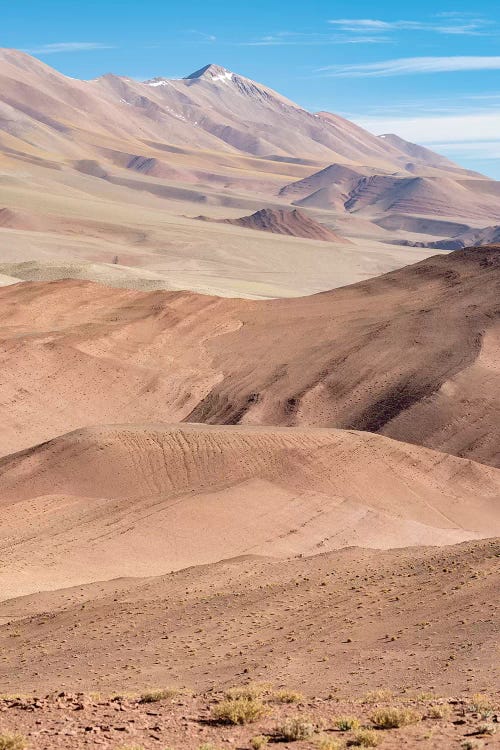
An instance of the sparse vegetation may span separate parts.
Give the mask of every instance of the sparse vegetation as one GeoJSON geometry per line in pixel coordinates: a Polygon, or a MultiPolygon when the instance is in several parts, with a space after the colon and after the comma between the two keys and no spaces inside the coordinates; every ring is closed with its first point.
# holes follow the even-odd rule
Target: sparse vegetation
{"type": "Polygon", "coordinates": [[[265,735],[257,735],[250,739],[250,745],[253,750],[262,750],[269,742],[269,737],[265,735]]]}
{"type": "Polygon", "coordinates": [[[316,728],[314,724],[309,719],[298,717],[288,719],[281,725],[277,728],[276,733],[286,741],[296,741],[308,739],[313,736],[316,728]]]}
{"type": "Polygon", "coordinates": [[[230,698],[220,702],[213,707],[212,712],[212,717],[216,722],[234,724],[244,724],[253,722],[264,716],[268,713],[268,709],[260,699],[254,698],[240,697],[233,699],[230,698]]]}
{"type": "Polygon", "coordinates": [[[390,729],[399,728],[419,722],[421,719],[421,715],[409,708],[390,708],[386,709],[380,709],[374,712],[370,718],[375,727],[379,729],[390,729]]]}
{"type": "Polygon", "coordinates": [[[431,719],[444,719],[448,718],[451,714],[451,707],[447,704],[440,704],[438,705],[434,705],[429,708],[427,712],[427,717],[431,719]]]}
{"type": "Polygon", "coordinates": [[[342,743],[335,739],[325,735],[318,738],[316,745],[317,745],[318,750],[341,750],[343,746],[342,743]]]}
{"type": "Polygon", "coordinates": [[[478,726],[476,730],[477,735],[478,734],[485,735],[492,735],[496,733],[496,727],[493,723],[487,722],[488,723],[483,723],[478,726]]]}
{"type": "Polygon", "coordinates": [[[24,750],[27,746],[27,741],[22,735],[18,734],[12,734],[6,733],[4,734],[0,734],[0,750],[24,750]]]}
{"type": "Polygon", "coordinates": [[[375,747],[378,745],[379,739],[375,731],[362,729],[356,731],[353,736],[353,737],[348,740],[347,745],[349,747],[375,747]]]}
{"type": "Polygon", "coordinates": [[[139,697],[139,702],[143,704],[157,702],[177,696],[180,692],[174,688],[168,689],[161,689],[151,690],[144,693],[139,697]]]}
{"type": "Polygon", "coordinates": [[[265,684],[250,683],[250,684],[242,686],[238,686],[230,688],[226,691],[225,695],[227,699],[234,700],[241,698],[244,698],[250,700],[260,698],[265,693],[268,688],[265,684]]]}
{"type": "Polygon", "coordinates": [[[304,697],[301,693],[294,691],[285,689],[277,691],[273,694],[273,699],[280,703],[300,703],[304,701],[304,697]]]}
{"type": "Polygon", "coordinates": [[[384,690],[380,689],[380,690],[369,691],[364,697],[362,701],[364,703],[373,704],[390,700],[395,696],[391,690],[384,690]]]}
{"type": "Polygon", "coordinates": [[[471,696],[470,710],[479,713],[483,716],[487,716],[491,714],[493,710],[493,706],[490,699],[486,694],[478,693],[471,696]]]}
{"type": "Polygon", "coordinates": [[[334,722],[334,726],[339,730],[344,732],[359,729],[361,725],[358,719],[354,717],[346,716],[342,716],[337,718],[334,722]]]}

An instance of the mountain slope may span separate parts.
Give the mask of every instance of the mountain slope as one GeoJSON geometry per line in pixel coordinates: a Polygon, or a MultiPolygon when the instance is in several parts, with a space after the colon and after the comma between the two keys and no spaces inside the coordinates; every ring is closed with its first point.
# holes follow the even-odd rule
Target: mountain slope
{"type": "Polygon", "coordinates": [[[460,251],[431,259],[356,285],[304,298],[266,301],[249,301],[167,292],[142,293],[108,288],[86,282],[29,283],[0,288],[1,337],[0,382],[2,425],[0,451],[10,453],[87,424],[153,421],[328,426],[371,431],[500,466],[499,334],[500,254],[499,246],[460,251]]]}

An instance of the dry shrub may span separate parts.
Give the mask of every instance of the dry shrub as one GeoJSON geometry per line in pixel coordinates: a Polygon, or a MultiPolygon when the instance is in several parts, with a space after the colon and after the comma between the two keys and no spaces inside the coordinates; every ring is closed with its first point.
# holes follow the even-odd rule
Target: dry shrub
{"type": "Polygon", "coordinates": [[[419,722],[421,719],[421,715],[412,710],[405,708],[389,708],[387,709],[380,709],[374,712],[370,718],[375,727],[379,729],[388,729],[399,728],[419,722]]]}
{"type": "Polygon", "coordinates": [[[7,733],[5,734],[0,734],[0,750],[24,750],[27,746],[26,739],[22,735],[18,734],[13,734],[7,733]]]}
{"type": "Polygon", "coordinates": [[[289,704],[294,703],[300,703],[305,700],[304,696],[300,693],[295,691],[284,689],[285,690],[280,690],[273,693],[273,699],[280,703],[285,703],[289,704]]]}
{"type": "Polygon", "coordinates": [[[385,689],[381,689],[379,690],[369,691],[364,697],[362,701],[363,703],[372,704],[390,700],[394,698],[394,694],[393,691],[385,689]]]}
{"type": "Polygon", "coordinates": [[[152,703],[167,699],[172,698],[178,695],[179,691],[173,687],[169,689],[161,689],[151,690],[146,692],[141,695],[139,699],[139,703],[143,704],[152,703]]]}
{"type": "Polygon", "coordinates": [[[232,700],[243,698],[250,700],[260,698],[265,693],[268,688],[267,685],[255,683],[251,683],[247,685],[232,687],[227,690],[225,694],[226,698],[232,700]]]}
{"type": "Polygon", "coordinates": [[[376,732],[369,730],[357,730],[354,734],[352,738],[348,740],[347,745],[349,747],[375,747],[378,745],[379,739],[376,732]]]}
{"type": "Polygon", "coordinates": [[[470,710],[479,713],[483,715],[489,715],[493,710],[493,706],[491,701],[489,697],[484,694],[478,693],[471,696],[470,710]]]}
{"type": "Polygon", "coordinates": [[[334,722],[334,726],[341,731],[345,732],[348,731],[359,729],[361,725],[358,719],[354,717],[346,716],[342,716],[337,718],[334,722]]]}
{"type": "Polygon", "coordinates": [[[253,722],[266,715],[268,710],[261,700],[253,698],[240,697],[233,699],[227,699],[216,704],[212,710],[212,717],[216,722],[232,724],[244,724],[253,722]]]}
{"type": "Polygon", "coordinates": [[[288,719],[281,725],[277,728],[276,733],[285,741],[295,741],[304,740],[312,737],[315,731],[315,725],[308,719],[299,716],[297,717],[288,719]]]}
{"type": "Polygon", "coordinates": [[[316,745],[319,750],[342,750],[343,744],[337,740],[327,736],[323,736],[317,739],[316,745]]]}
{"type": "Polygon", "coordinates": [[[451,707],[447,704],[441,704],[439,705],[435,705],[430,707],[427,712],[427,717],[431,719],[446,719],[450,717],[451,713],[451,707]]]}
{"type": "Polygon", "coordinates": [[[269,737],[264,735],[258,735],[251,738],[250,743],[252,750],[262,750],[269,742],[269,737]]]}

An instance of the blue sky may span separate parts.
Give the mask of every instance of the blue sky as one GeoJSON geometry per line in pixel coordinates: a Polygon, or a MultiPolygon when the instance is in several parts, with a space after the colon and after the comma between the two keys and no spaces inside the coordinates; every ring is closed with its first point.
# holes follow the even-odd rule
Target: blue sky
{"type": "Polygon", "coordinates": [[[143,80],[154,76],[181,77],[212,61],[271,86],[311,110],[327,109],[346,116],[376,133],[396,132],[409,140],[429,145],[459,162],[500,179],[500,3],[496,0],[421,0],[417,3],[329,0],[254,0],[250,3],[222,0],[193,0],[186,2],[167,0],[89,0],[79,3],[66,0],[0,0],[1,13],[0,46],[26,50],[64,73],[73,77],[92,78],[109,71],[143,80]]]}

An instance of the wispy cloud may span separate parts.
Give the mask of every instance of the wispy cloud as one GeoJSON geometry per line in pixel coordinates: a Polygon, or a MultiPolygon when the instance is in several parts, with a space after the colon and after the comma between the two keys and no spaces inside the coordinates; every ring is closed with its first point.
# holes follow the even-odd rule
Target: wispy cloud
{"type": "Polygon", "coordinates": [[[190,29],[187,33],[196,37],[200,40],[207,42],[213,42],[217,41],[217,37],[213,34],[201,31],[194,29],[190,29]]]}
{"type": "Polygon", "coordinates": [[[339,44],[368,44],[390,42],[390,39],[379,35],[375,36],[361,35],[357,35],[350,37],[338,34],[319,33],[309,32],[278,31],[254,39],[246,42],[240,43],[244,46],[317,46],[339,44]]]}
{"type": "Polygon", "coordinates": [[[25,52],[32,54],[50,54],[74,52],[99,50],[106,49],[113,49],[114,47],[108,44],[97,42],[60,42],[58,43],[46,44],[33,48],[22,50],[25,52]]]}
{"type": "Polygon", "coordinates": [[[435,20],[428,21],[400,20],[388,21],[380,19],[333,19],[328,22],[340,31],[352,33],[386,33],[399,30],[416,31],[420,30],[444,34],[467,35],[483,35],[493,31],[491,22],[485,18],[473,17],[469,14],[450,13],[452,14],[439,14],[435,20]]]}
{"type": "Polygon", "coordinates": [[[500,56],[452,56],[450,57],[424,57],[402,58],[370,63],[346,64],[325,67],[317,70],[319,74],[328,77],[356,78],[361,77],[385,77],[416,74],[462,71],[495,70],[500,69],[500,56]]]}

